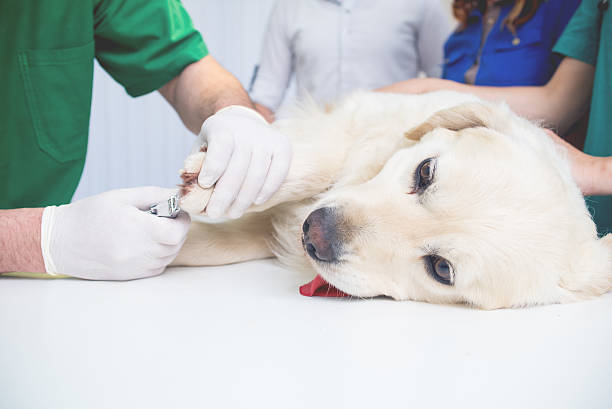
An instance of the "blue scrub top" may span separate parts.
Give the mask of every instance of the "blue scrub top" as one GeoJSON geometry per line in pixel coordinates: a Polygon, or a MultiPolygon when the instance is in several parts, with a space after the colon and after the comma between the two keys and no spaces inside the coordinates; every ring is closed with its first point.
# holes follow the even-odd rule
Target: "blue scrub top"
{"type": "MultiPolygon", "coordinates": [[[[476,85],[506,86],[523,85],[543,85],[547,83],[563,58],[551,50],[580,3],[580,0],[544,0],[532,18],[516,28],[516,38],[503,23],[513,6],[513,1],[503,2],[498,19],[487,37],[482,49],[480,64],[475,81],[476,85]]],[[[448,39],[444,46],[445,56],[443,71],[443,78],[465,83],[465,73],[477,60],[480,46],[483,26],[481,13],[477,10],[471,13],[468,19],[468,26],[463,30],[454,32],[448,39]]]]}

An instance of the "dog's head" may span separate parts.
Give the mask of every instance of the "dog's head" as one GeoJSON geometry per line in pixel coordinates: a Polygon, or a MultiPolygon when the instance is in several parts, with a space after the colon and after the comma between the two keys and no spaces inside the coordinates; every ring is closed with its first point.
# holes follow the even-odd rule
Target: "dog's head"
{"type": "Polygon", "coordinates": [[[405,136],[418,142],[392,156],[378,175],[365,183],[329,190],[303,224],[304,247],[318,273],[326,280],[344,292],[363,297],[386,295],[400,300],[408,299],[442,303],[467,303],[486,309],[571,301],[586,298],[608,291],[612,285],[612,238],[599,239],[580,192],[572,180],[568,164],[559,150],[537,126],[515,115],[505,106],[471,103],[438,112],[405,136]]]}

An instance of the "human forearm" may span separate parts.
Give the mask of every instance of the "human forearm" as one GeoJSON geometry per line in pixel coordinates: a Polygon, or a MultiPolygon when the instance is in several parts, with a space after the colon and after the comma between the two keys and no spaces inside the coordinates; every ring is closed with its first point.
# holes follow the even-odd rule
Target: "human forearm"
{"type": "Polygon", "coordinates": [[[44,273],[45,271],[41,248],[41,221],[43,208],[32,208],[28,209],[0,210],[0,273],[13,272],[25,272],[44,273]]]}
{"type": "Polygon", "coordinates": [[[462,87],[465,85],[453,81],[435,78],[415,78],[395,83],[379,88],[374,91],[378,92],[408,94],[419,94],[443,89],[467,92],[468,91],[462,87]]]}
{"type": "Polygon", "coordinates": [[[567,116],[560,115],[560,108],[550,87],[546,86],[510,87],[496,87],[465,85],[466,91],[486,100],[497,102],[505,102],[515,112],[524,117],[534,121],[542,122],[542,125],[552,127],[558,130],[562,133],[570,127],[573,121],[568,123],[567,116]]]}
{"type": "Polygon", "coordinates": [[[460,83],[451,80],[432,78],[419,78],[400,82],[378,89],[379,92],[402,93],[407,93],[418,94],[442,90],[448,90],[472,94],[486,100],[495,101],[504,101],[516,112],[528,118],[536,120],[544,119],[547,123],[552,121],[547,120],[554,115],[550,112],[550,104],[546,103],[548,96],[548,90],[544,87],[500,87],[478,86],[460,83]]]}
{"type": "Polygon", "coordinates": [[[549,82],[543,86],[525,86],[497,87],[468,85],[449,80],[430,78],[422,78],[405,81],[382,88],[376,91],[399,93],[422,93],[440,90],[449,90],[473,94],[483,99],[493,101],[505,101],[513,111],[529,119],[537,121],[543,121],[545,125],[555,128],[558,132],[563,133],[580,118],[588,105],[593,83],[594,67],[583,62],[570,58],[565,58],[549,82]]]}
{"type": "Polygon", "coordinates": [[[198,134],[204,120],[219,110],[230,105],[242,105],[253,109],[253,105],[248,95],[236,78],[222,67],[213,57],[209,55],[201,60],[186,67],[181,74],[158,90],[175,109],[188,129],[198,134]]]}
{"type": "Polygon", "coordinates": [[[544,125],[554,128],[561,134],[565,133],[584,113],[588,106],[593,84],[594,67],[581,61],[566,57],[562,62],[553,76],[547,84],[543,86],[517,87],[488,87],[470,86],[475,90],[473,93],[484,99],[493,100],[503,100],[516,112],[525,117],[537,121],[542,121],[544,125]]]}

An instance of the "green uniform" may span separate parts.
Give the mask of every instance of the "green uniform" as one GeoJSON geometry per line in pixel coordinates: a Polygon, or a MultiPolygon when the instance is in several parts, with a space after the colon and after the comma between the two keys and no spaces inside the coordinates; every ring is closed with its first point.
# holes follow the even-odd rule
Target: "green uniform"
{"type": "MultiPolygon", "coordinates": [[[[553,49],[556,52],[590,64],[596,67],[590,113],[588,131],[584,149],[586,153],[597,156],[612,156],[612,5],[605,11],[599,11],[598,6],[599,0],[583,0],[564,32],[553,49]]],[[[589,197],[587,201],[601,234],[612,232],[612,195],[603,197],[589,197]]]]}
{"type": "Polygon", "coordinates": [[[207,55],[207,49],[199,33],[195,30],[187,13],[178,0],[0,0],[0,84],[2,96],[0,100],[0,208],[32,207],[66,203],[70,201],[82,173],[86,153],[92,93],[93,59],[97,59],[103,68],[134,97],[157,89],[179,74],[183,68],[207,55]]]}

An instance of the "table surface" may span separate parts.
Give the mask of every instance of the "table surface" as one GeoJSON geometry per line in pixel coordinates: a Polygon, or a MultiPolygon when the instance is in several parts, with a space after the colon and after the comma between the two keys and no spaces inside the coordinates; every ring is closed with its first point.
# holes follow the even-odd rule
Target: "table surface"
{"type": "Polygon", "coordinates": [[[612,408],[612,293],[588,302],[513,310],[480,311],[462,306],[445,306],[385,299],[357,300],[300,297],[297,287],[310,278],[281,268],[272,259],[220,267],[172,268],[160,277],[129,282],[91,282],[72,279],[48,280],[0,277],[0,408],[64,408],[356,408],[403,407],[426,408],[612,408]]]}

